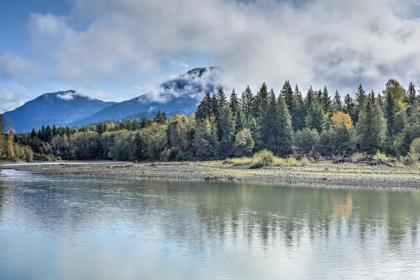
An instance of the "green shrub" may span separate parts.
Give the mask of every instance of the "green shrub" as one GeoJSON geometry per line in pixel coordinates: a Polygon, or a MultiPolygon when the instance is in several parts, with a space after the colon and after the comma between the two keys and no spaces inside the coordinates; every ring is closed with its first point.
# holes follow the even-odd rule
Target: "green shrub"
{"type": "Polygon", "coordinates": [[[227,162],[236,166],[247,166],[252,169],[262,168],[267,166],[282,167],[297,167],[309,165],[309,161],[306,157],[301,160],[291,157],[285,159],[277,157],[270,151],[266,150],[262,150],[254,155],[253,157],[244,157],[240,158],[230,159],[227,162]]]}
{"type": "Polygon", "coordinates": [[[314,151],[314,150],[320,139],[319,135],[317,131],[313,129],[313,130],[306,128],[304,129],[296,132],[294,138],[294,142],[295,146],[301,150],[304,154],[309,154],[314,151]]]}
{"type": "Polygon", "coordinates": [[[364,159],[366,157],[366,153],[365,153],[358,152],[354,153],[351,157],[353,161],[358,161],[364,159]]]}
{"type": "Polygon", "coordinates": [[[373,157],[373,159],[378,161],[385,162],[389,161],[390,160],[388,156],[384,153],[382,153],[378,151],[373,157]]]}
{"type": "Polygon", "coordinates": [[[273,154],[273,153],[267,150],[262,150],[253,156],[249,168],[255,169],[256,168],[261,168],[267,166],[271,166],[275,160],[276,157],[273,154]]]}

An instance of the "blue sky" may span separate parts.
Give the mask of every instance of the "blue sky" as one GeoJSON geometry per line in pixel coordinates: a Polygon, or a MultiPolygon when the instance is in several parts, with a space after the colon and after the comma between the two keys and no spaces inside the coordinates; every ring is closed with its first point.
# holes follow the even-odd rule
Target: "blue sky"
{"type": "Polygon", "coordinates": [[[1,0],[0,5],[0,35],[2,39],[0,46],[0,112],[11,109],[43,93],[69,89],[74,89],[85,95],[110,100],[125,100],[153,90],[159,83],[196,67],[219,65],[224,71],[222,83],[229,87],[235,87],[240,91],[249,84],[256,89],[264,80],[278,92],[285,79],[299,84],[304,93],[311,84],[317,88],[327,85],[330,91],[340,90],[342,94],[354,92],[360,82],[369,90],[381,91],[388,78],[396,78],[405,86],[411,81],[420,85],[420,3],[415,0],[245,0],[67,0],[21,0],[11,1],[1,0]]]}

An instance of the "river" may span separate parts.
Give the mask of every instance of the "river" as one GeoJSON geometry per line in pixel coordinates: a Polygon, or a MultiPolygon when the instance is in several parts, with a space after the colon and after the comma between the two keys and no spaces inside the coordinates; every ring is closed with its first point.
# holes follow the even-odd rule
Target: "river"
{"type": "Polygon", "coordinates": [[[35,175],[5,169],[0,176],[0,279],[243,279],[420,279],[420,192],[413,190],[374,190],[226,184],[107,180],[35,175]]]}

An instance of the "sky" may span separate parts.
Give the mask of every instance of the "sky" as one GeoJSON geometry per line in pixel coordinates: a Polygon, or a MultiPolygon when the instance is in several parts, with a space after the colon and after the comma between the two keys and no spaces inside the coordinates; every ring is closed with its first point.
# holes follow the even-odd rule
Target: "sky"
{"type": "Polygon", "coordinates": [[[162,82],[196,67],[218,66],[222,71],[223,85],[242,91],[248,84],[256,90],[265,80],[277,93],[286,79],[299,86],[304,93],[310,85],[320,88],[326,85],[332,93],[337,89],[343,94],[354,93],[360,83],[368,90],[381,91],[389,78],[398,79],[405,87],[411,81],[420,85],[420,1],[414,0],[169,0],[0,0],[0,112],[10,110],[43,93],[72,89],[91,97],[120,101],[143,94],[162,82]]]}

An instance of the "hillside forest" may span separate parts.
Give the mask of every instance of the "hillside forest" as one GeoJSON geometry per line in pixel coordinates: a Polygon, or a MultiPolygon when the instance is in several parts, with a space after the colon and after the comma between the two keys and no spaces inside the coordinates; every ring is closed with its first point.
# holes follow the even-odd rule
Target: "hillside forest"
{"type": "MultiPolygon", "coordinates": [[[[0,159],[9,161],[24,160],[127,160],[132,161],[179,160],[208,160],[247,156],[262,150],[268,150],[280,157],[305,156],[314,158],[349,157],[356,153],[371,155],[380,153],[414,162],[419,161],[420,147],[420,98],[412,82],[406,90],[397,80],[389,80],[381,94],[366,91],[360,85],[354,97],[348,94],[343,98],[337,91],[331,95],[326,87],[320,90],[309,89],[304,98],[298,86],[293,87],[286,81],[278,95],[265,84],[254,94],[248,86],[242,93],[238,94],[234,91],[227,93],[222,87],[214,94],[206,93],[193,116],[177,115],[169,120],[164,112],[160,112],[152,119],[142,117],[137,120],[126,120],[119,122],[104,122],[81,128],[46,126],[39,130],[16,135],[11,127],[4,133],[0,128],[0,159]]],[[[3,129],[3,118],[0,116],[0,124],[3,129]]]]}

